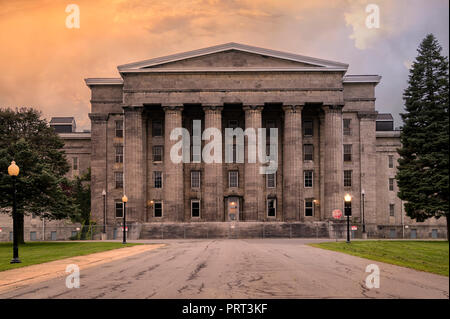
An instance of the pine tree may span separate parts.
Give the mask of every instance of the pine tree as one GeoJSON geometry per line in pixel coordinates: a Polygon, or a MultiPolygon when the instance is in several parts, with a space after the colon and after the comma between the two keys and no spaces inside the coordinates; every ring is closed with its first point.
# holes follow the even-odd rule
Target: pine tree
{"type": "Polygon", "coordinates": [[[441,47],[433,35],[429,33],[421,43],[418,49],[418,55],[410,70],[408,86],[404,92],[403,97],[405,104],[406,113],[401,114],[404,124],[401,134],[402,149],[397,150],[400,156],[397,176],[396,177],[399,189],[398,197],[405,201],[405,210],[408,216],[420,222],[432,217],[439,218],[444,216],[447,220],[447,238],[449,230],[449,96],[448,57],[441,55],[441,47]]]}

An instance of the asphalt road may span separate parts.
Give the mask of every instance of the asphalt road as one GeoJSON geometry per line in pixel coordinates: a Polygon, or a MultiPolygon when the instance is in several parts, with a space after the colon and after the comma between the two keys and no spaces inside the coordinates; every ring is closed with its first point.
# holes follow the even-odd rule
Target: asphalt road
{"type": "Polygon", "coordinates": [[[344,254],[311,247],[304,244],[316,240],[293,239],[220,240],[181,240],[151,241],[168,243],[165,247],[150,251],[81,271],[80,288],[67,289],[65,285],[66,277],[61,277],[0,294],[0,298],[189,298],[376,298],[449,298],[449,278],[364,259],[344,254]],[[377,264],[380,270],[380,288],[367,288],[365,282],[368,275],[365,271],[368,264],[377,264]]]}

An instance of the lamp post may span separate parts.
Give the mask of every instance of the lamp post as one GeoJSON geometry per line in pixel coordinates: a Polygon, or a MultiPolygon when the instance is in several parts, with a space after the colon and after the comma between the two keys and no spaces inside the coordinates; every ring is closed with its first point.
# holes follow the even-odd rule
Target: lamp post
{"type": "Polygon", "coordinates": [[[123,244],[124,244],[128,243],[126,241],[126,204],[128,200],[127,196],[125,195],[124,194],[122,198],[123,206],[123,244]]]}
{"type": "Polygon", "coordinates": [[[104,214],[103,223],[103,234],[106,234],[106,192],[104,188],[102,192],[103,204],[103,209],[104,213],[103,216],[104,214]]]}
{"type": "Polygon", "coordinates": [[[365,191],[363,188],[361,193],[362,197],[362,229],[363,237],[364,239],[366,235],[365,222],[365,191]]]}
{"type": "Polygon", "coordinates": [[[351,206],[351,202],[352,198],[350,194],[346,194],[344,197],[345,204],[344,207],[344,211],[345,215],[347,218],[347,243],[350,243],[350,217],[352,213],[351,206]]]}
{"type": "Polygon", "coordinates": [[[12,175],[13,185],[13,210],[12,214],[13,220],[13,258],[10,263],[12,264],[17,263],[21,263],[18,253],[18,223],[17,219],[16,188],[16,177],[18,176],[19,172],[19,168],[13,160],[8,168],[8,173],[11,177],[12,175]]]}

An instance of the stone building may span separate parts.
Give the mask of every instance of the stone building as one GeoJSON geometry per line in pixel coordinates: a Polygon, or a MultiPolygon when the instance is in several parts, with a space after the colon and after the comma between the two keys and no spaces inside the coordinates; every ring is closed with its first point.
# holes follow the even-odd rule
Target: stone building
{"type": "MultiPolygon", "coordinates": [[[[132,223],[143,225],[150,223],[251,222],[307,223],[333,221],[332,210],[343,210],[345,193],[352,195],[353,224],[362,224],[362,201],[364,192],[364,221],[370,234],[382,236],[399,236],[397,226],[406,223],[400,200],[396,197],[395,168],[400,131],[394,131],[390,115],[380,115],[378,125],[375,104],[375,88],[382,77],[375,75],[347,75],[347,64],[233,43],[118,66],[119,78],[87,78],[86,83],[91,90],[92,196],[92,214],[98,220],[103,221],[102,190],[106,191],[107,225],[119,224],[123,213],[121,196],[127,194],[127,219],[132,223]],[[278,128],[278,171],[272,175],[258,174],[259,163],[213,163],[195,162],[175,164],[170,158],[171,147],[178,141],[169,139],[172,130],[182,126],[192,134],[194,120],[201,120],[202,129],[213,127],[222,131],[226,128],[278,128]]],[[[428,227],[426,231],[443,236],[442,220],[422,223],[436,225],[437,234],[428,227]]],[[[210,141],[204,140],[202,147],[210,141]]]]}
{"type": "MultiPolygon", "coordinates": [[[[85,80],[91,91],[91,134],[79,136],[75,133],[60,133],[67,143],[65,148],[70,164],[86,165],[90,158],[92,215],[99,225],[108,224],[108,238],[116,238],[121,227],[123,214],[122,195],[127,194],[127,221],[133,238],[202,237],[333,236],[344,229],[345,223],[332,217],[332,211],[344,209],[344,194],[352,195],[352,225],[358,226],[353,236],[361,236],[363,220],[370,237],[446,237],[445,219],[416,223],[405,217],[402,201],[396,196],[395,171],[400,132],[394,130],[392,116],[378,113],[375,106],[375,88],[382,77],[375,75],[348,75],[347,64],[232,43],[197,50],[118,66],[119,78],[89,78],[85,80]],[[225,128],[278,128],[278,168],[275,174],[259,174],[260,164],[248,162],[247,143],[244,163],[224,162],[225,142],[222,143],[222,163],[206,163],[192,155],[197,152],[191,146],[190,163],[174,163],[170,156],[171,149],[179,141],[169,139],[174,128],[183,127],[189,131],[192,146],[193,124],[196,119],[201,121],[201,131],[207,128],[217,128],[224,134],[225,128]],[[87,146],[90,140],[90,153],[87,146]]],[[[210,140],[202,140],[202,150],[210,140]]]]}

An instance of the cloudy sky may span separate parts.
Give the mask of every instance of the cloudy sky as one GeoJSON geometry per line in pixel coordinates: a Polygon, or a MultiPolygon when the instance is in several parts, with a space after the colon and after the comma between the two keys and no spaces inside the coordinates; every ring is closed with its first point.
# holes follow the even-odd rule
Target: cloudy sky
{"type": "Polygon", "coordinates": [[[448,56],[449,40],[449,0],[256,0],[69,0],[0,0],[0,107],[32,106],[42,110],[44,117],[59,116],[75,116],[79,129],[89,129],[89,90],[82,80],[87,77],[117,77],[117,65],[228,42],[236,42],[342,62],[350,64],[348,74],[378,74],[384,76],[376,91],[377,99],[376,107],[379,112],[391,112],[395,115],[396,125],[400,124],[399,114],[403,109],[402,92],[406,85],[409,64],[415,59],[417,46],[427,33],[434,33],[442,45],[444,54],[448,56]],[[367,28],[365,24],[367,4],[376,4],[380,9],[380,28],[367,28]],[[67,4],[78,4],[80,11],[80,29],[66,28],[67,4]]]}

